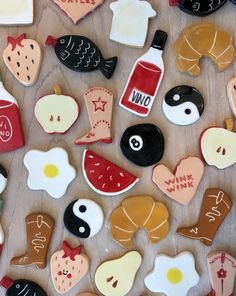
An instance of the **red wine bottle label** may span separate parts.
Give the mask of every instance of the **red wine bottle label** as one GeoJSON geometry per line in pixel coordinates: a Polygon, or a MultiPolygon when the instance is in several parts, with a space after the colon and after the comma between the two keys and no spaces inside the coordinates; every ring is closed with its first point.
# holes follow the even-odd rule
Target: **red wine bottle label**
{"type": "Polygon", "coordinates": [[[134,113],[143,116],[147,116],[151,109],[161,77],[162,71],[159,67],[155,65],[148,62],[139,61],[135,66],[131,76],[128,82],[120,102],[122,106],[134,113]]]}

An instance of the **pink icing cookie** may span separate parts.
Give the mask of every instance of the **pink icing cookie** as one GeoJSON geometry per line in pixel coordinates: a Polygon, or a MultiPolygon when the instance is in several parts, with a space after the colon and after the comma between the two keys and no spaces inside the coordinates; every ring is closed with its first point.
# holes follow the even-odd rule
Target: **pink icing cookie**
{"type": "Polygon", "coordinates": [[[83,18],[89,13],[93,11],[105,1],[103,0],[57,0],[53,0],[72,20],[74,23],[75,24],[81,19],[83,18]]]}
{"type": "Polygon", "coordinates": [[[159,188],[162,191],[171,198],[184,205],[186,205],[191,201],[195,194],[204,173],[204,165],[202,161],[197,157],[188,157],[181,160],[173,173],[166,166],[161,164],[156,166],[153,171],[152,180],[159,188]]]}

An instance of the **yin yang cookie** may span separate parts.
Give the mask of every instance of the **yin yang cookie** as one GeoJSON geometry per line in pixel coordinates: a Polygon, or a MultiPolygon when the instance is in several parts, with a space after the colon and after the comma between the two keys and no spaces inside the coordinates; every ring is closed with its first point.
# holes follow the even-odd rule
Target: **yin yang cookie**
{"type": "Polygon", "coordinates": [[[175,87],[168,91],[163,101],[163,111],[167,119],[171,122],[177,125],[181,125],[183,126],[190,125],[194,123],[199,120],[204,110],[204,100],[200,92],[195,88],[191,86],[184,85],[180,85],[175,87]]]}
{"type": "Polygon", "coordinates": [[[139,124],[127,128],[123,135],[121,139],[120,145],[122,153],[128,160],[137,165],[144,167],[150,166],[155,164],[160,161],[162,157],[164,152],[164,148],[165,144],[164,137],[160,129],[156,126],[152,124],[139,124]]]}
{"type": "Polygon", "coordinates": [[[104,218],[103,212],[100,206],[95,202],[91,200],[87,199],[80,199],[70,203],[66,209],[64,213],[64,224],[67,230],[74,235],[80,238],[86,239],[91,237],[97,234],[103,226],[104,218]]]}

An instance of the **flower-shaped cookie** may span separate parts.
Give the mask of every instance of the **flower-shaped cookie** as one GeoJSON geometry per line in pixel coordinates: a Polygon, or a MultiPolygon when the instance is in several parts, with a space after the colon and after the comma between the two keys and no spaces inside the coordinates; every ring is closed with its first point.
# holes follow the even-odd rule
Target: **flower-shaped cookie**
{"type": "Polygon", "coordinates": [[[29,188],[33,190],[46,190],[48,194],[52,197],[57,199],[62,197],[65,193],[69,185],[76,176],[76,172],[74,168],[69,163],[68,154],[64,149],[56,147],[46,152],[41,151],[37,150],[31,150],[27,152],[24,158],[24,164],[28,170],[29,174],[27,183],[29,188]]]}
{"type": "Polygon", "coordinates": [[[197,284],[199,280],[199,276],[195,268],[195,260],[193,256],[190,252],[183,252],[172,258],[162,254],[157,256],[155,260],[155,264],[154,269],[150,274],[145,277],[145,285],[150,291],[155,292],[163,293],[168,296],[186,296],[191,288],[197,284]]]}

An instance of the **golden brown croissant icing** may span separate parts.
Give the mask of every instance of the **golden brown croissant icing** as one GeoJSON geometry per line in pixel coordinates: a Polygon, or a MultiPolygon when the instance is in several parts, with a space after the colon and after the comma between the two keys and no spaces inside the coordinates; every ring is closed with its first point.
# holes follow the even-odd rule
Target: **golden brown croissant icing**
{"type": "Polygon", "coordinates": [[[111,232],[113,239],[120,243],[123,247],[130,248],[132,247],[132,238],[134,234],[137,230],[141,228],[145,228],[149,236],[150,243],[156,243],[167,236],[169,229],[169,224],[168,220],[169,214],[167,207],[163,203],[155,201],[152,197],[148,196],[135,196],[126,199],[122,202],[121,206],[114,210],[110,216],[111,232]]]}
{"type": "Polygon", "coordinates": [[[200,69],[199,64],[200,60],[203,56],[207,56],[211,58],[218,67],[219,70],[222,71],[229,67],[234,59],[235,55],[235,50],[233,44],[232,36],[228,33],[224,31],[218,30],[214,24],[208,23],[206,24],[202,23],[200,24],[196,24],[189,26],[184,30],[182,34],[176,42],[174,47],[176,55],[176,64],[179,70],[190,74],[196,76],[200,74],[200,69]]]}

